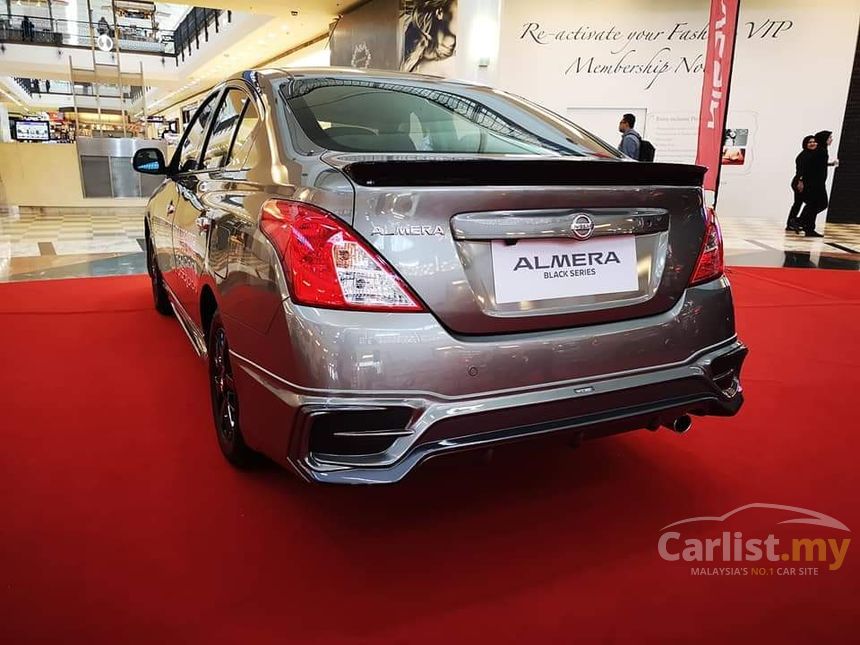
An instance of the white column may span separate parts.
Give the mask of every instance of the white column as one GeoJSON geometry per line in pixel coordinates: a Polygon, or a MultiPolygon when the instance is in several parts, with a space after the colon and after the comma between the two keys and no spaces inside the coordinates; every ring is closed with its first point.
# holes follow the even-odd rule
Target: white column
{"type": "Polygon", "coordinates": [[[0,142],[11,142],[12,140],[11,131],[9,121],[8,111],[4,105],[0,105],[0,142]]]}
{"type": "Polygon", "coordinates": [[[500,19],[502,0],[459,0],[456,63],[458,78],[495,86],[498,78],[498,63],[500,32],[500,19]]]}

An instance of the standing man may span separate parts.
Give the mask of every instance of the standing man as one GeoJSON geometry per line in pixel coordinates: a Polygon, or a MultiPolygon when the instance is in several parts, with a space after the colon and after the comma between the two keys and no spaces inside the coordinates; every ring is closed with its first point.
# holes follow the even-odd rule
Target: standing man
{"type": "Polygon", "coordinates": [[[622,153],[635,160],[639,160],[641,137],[634,129],[636,118],[633,114],[628,113],[623,115],[619,125],[619,130],[622,134],[622,138],[618,148],[622,153]]]}
{"type": "Polygon", "coordinates": [[[34,42],[35,30],[35,26],[28,16],[25,16],[22,21],[21,25],[22,33],[22,37],[24,42],[34,42]]]}

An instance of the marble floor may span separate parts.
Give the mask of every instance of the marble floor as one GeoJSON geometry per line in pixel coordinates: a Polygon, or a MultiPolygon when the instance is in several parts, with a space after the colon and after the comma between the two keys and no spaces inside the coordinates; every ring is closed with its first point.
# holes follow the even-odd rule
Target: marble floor
{"type": "Polygon", "coordinates": [[[24,280],[143,273],[146,269],[145,264],[143,230],[144,208],[40,208],[0,206],[0,281],[24,280]]]}
{"type": "Polygon", "coordinates": [[[784,231],[782,223],[767,219],[737,219],[725,216],[719,219],[724,238],[726,263],[731,266],[761,266],[860,270],[860,224],[819,223],[818,231],[824,234],[824,238],[810,238],[784,231]]]}
{"type": "MultiPolygon", "coordinates": [[[[0,206],[0,281],[9,281],[144,273],[145,269],[143,230],[143,208],[40,208],[0,206]]],[[[721,218],[727,264],[737,266],[774,266],[860,270],[860,225],[829,223],[818,228],[826,237],[811,239],[784,232],[781,225],[770,220],[735,219],[725,216],[721,218]]]]}

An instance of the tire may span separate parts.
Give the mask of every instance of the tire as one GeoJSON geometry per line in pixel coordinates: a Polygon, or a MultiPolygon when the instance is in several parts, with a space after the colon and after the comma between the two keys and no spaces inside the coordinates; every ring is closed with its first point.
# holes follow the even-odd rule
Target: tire
{"type": "Polygon", "coordinates": [[[239,424],[239,403],[233,375],[226,333],[219,312],[216,311],[211,322],[208,338],[208,354],[210,390],[216,435],[220,449],[227,461],[237,468],[246,469],[256,464],[256,453],[246,446],[239,424]]]}
{"type": "Polygon", "coordinates": [[[167,316],[172,316],[173,312],[165,286],[164,288],[163,278],[155,258],[155,253],[154,246],[148,233],[146,237],[147,266],[147,270],[150,277],[153,300],[155,309],[161,314],[167,316]]]}

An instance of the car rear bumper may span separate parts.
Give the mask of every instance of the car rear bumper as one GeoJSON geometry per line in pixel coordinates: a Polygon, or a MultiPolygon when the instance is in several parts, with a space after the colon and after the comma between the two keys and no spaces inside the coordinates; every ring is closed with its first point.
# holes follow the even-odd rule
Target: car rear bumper
{"type": "Polygon", "coordinates": [[[300,395],[341,396],[380,396],[384,393],[434,399],[466,399],[558,387],[575,381],[608,378],[663,366],[684,364],[707,348],[719,347],[735,336],[732,295],[725,277],[687,289],[671,309],[657,315],[628,320],[537,332],[463,337],[449,331],[430,313],[399,314],[330,310],[299,306],[285,299],[283,320],[278,316],[265,336],[250,336],[240,324],[228,327],[241,354],[284,381],[284,387],[300,395]]]}
{"type": "Polygon", "coordinates": [[[584,380],[544,390],[507,393],[495,396],[449,401],[414,398],[303,397],[293,427],[289,461],[303,477],[317,482],[349,484],[393,483],[401,479],[424,460],[450,452],[485,447],[551,433],[568,432],[583,440],[643,428],[655,429],[685,414],[733,416],[744,402],[739,379],[747,348],[734,337],[717,347],[708,348],[687,362],[612,378],[584,380]]]}

